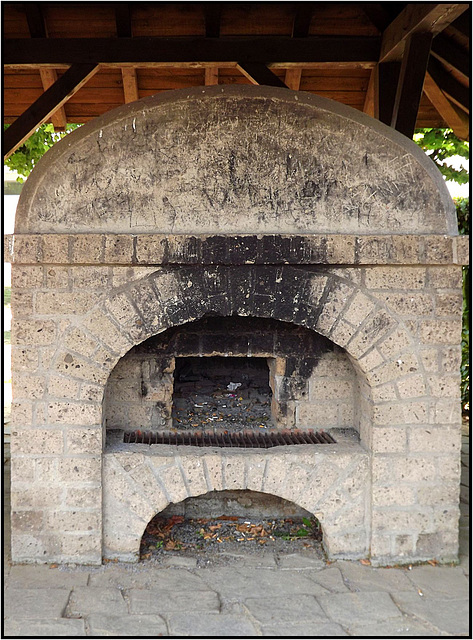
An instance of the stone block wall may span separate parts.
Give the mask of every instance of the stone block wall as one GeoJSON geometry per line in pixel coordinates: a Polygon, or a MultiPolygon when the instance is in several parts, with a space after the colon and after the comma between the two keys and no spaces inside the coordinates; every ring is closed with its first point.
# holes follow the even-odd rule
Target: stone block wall
{"type": "MultiPolygon", "coordinates": [[[[216,86],[155,95],[111,112],[71,134],[47,153],[28,180],[20,198],[15,236],[7,238],[5,255],[12,261],[12,555],[15,562],[101,562],[103,556],[136,559],[137,542],[149,519],[168,504],[218,489],[260,490],[292,501],[320,518],[328,557],[368,557],[376,564],[426,560],[454,561],[457,553],[461,415],[460,410],[461,272],[468,259],[469,238],[458,236],[454,207],[440,173],[416,145],[388,127],[348,107],[299,92],[273,88],[216,86]],[[334,375],[328,352],[319,362],[319,374],[308,376],[308,400],[292,399],[296,425],[351,421],[359,428],[359,443],[255,452],[140,450],[105,450],[104,396],[131,351],[151,338],[209,316],[251,318],[282,322],[317,334],[344,354],[334,375]],[[353,410],[339,396],[343,394],[355,398],[353,410]]],[[[282,372],[278,355],[269,374],[276,390],[282,372]]]]}

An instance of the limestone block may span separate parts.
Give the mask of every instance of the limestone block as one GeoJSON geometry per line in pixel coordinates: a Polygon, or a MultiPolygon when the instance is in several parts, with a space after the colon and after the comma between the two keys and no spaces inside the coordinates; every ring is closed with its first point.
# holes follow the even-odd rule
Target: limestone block
{"type": "Polygon", "coordinates": [[[268,459],[265,471],[265,474],[263,482],[263,491],[266,493],[270,493],[281,497],[281,493],[286,475],[286,468],[283,462],[279,456],[277,457],[273,456],[268,459]]]}
{"type": "Polygon", "coordinates": [[[13,261],[17,263],[30,264],[41,262],[42,258],[42,237],[38,235],[27,235],[15,234],[13,247],[11,253],[13,261]]]}
{"type": "Polygon", "coordinates": [[[462,270],[461,266],[439,266],[437,267],[429,267],[427,271],[428,275],[428,281],[430,286],[435,289],[460,289],[462,285],[462,270]]]}
{"type": "Polygon", "coordinates": [[[350,324],[343,319],[340,319],[338,323],[334,327],[329,334],[332,341],[339,346],[344,347],[346,346],[353,336],[355,332],[355,328],[350,324]]]}
{"type": "Polygon", "coordinates": [[[101,485],[97,487],[86,487],[88,488],[76,487],[66,488],[66,492],[65,496],[64,505],[68,507],[74,507],[78,509],[85,509],[93,507],[100,507],[102,502],[102,490],[101,485]]]}
{"type": "Polygon", "coordinates": [[[12,454],[59,454],[63,452],[64,443],[63,445],[64,438],[62,430],[48,429],[43,429],[27,430],[13,427],[11,438],[11,446],[12,454]]]}
{"type": "Polygon", "coordinates": [[[296,409],[296,426],[299,427],[327,427],[325,428],[338,426],[338,413],[336,403],[332,402],[327,404],[317,403],[299,403],[296,409]]]}
{"type": "Polygon", "coordinates": [[[395,328],[396,324],[395,320],[385,311],[381,309],[367,317],[363,324],[348,344],[347,351],[356,358],[360,357],[374,344],[387,333],[395,328]]]}
{"type": "Polygon", "coordinates": [[[160,264],[164,257],[166,248],[168,243],[166,238],[161,235],[146,234],[137,236],[136,249],[136,255],[138,263],[153,264],[160,264]]]}
{"type": "Polygon", "coordinates": [[[437,470],[435,460],[430,456],[423,457],[419,456],[413,457],[405,457],[396,453],[395,455],[378,455],[373,458],[372,466],[373,480],[374,485],[387,486],[400,484],[409,485],[428,483],[432,483],[437,475],[437,470]]]}
{"type": "Polygon", "coordinates": [[[129,471],[130,475],[139,486],[142,493],[146,496],[156,512],[159,512],[167,506],[168,500],[162,488],[158,483],[156,476],[148,465],[145,460],[143,463],[135,466],[129,471]]]}
{"type": "Polygon", "coordinates": [[[92,531],[98,531],[101,527],[101,512],[96,510],[94,511],[62,510],[64,511],[56,511],[47,514],[45,518],[46,524],[46,528],[51,530],[64,532],[68,531],[77,534],[92,531]]]}
{"type": "Polygon", "coordinates": [[[452,346],[444,347],[439,350],[440,358],[440,371],[447,373],[454,373],[458,374],[460,369],[462,356],[461,351],[461,347],[460,343],[459,343],[452,346]]]}
{"type": "Polygon", "coordinates": [[[20,322],[12,321],[12,344],[21,345],[25,345],[40,346],[54,344],[56,337],[56,323],[51,320],[23,320],[20,322]]]}
{"type": "Polygon", "coordinates": [[[12,511],[11,516],[11,527],[13,532],[25,532],[30,533],[33,531],[42,531],[44,527],[43,521],[44,513],[42,510],[35,511],[31,510],[26,510],[24,511],[12,511]]]}
{"type": "Polygon", "coordinates": [[[178,461],[183,471],[183,475],[187,484],[188,489],[190,496],[196,496],[207,493],[208,489],[205,475],[205,471],[202,456],[197,456],[187,455],[185,456],[180,456],[178,461]]]}
{"type": "Polygon", "coordinates": [[[63,562],[71,562],[85,564],[99,565],[102,561],[102,538],[99,532],[83,533],[78,535],[74,532],[64,532],[61,536],[61,554],[57,559],[63,562]]]}
{"type": "Polygon", "coordinates": [[[424,380],[424,376],[421,374],[415,374],[402,379],[396,382],[396,387],[399,393],[400,399],[421,397],[426,395],[426,386],[424,380]]]}
{"type": "Polygon", "coordinates": [[[431,236],[425,239],[424,252],[424,260],[425,264],[436,263],[447,263],[451,264],[453,261],[453,244],[451,236],[431,236]]]}
{"type": "Polygon", "coordinates": [[[91,337],[91,336],[80,329],[74,327],[68,332],[63,341],[65,347],[72,350],[86,358],[90,358],[97,349],[98,345],[97,341],[91,337]]]}
{"type": "Polygon", "coordinates": [[[64,377],[51,375],[49,378],[48,385],[48,394],[49,398],[62,398],[77,399],[79,396],[80,382],[64,377]]]}
{"type": "Polygon", "coordinates": [[[431,394],[435,397],[440,398],[445,398],[460,399],[460,379],[459,372],[455,374],[445,375],[429,375],[427,379],[430,389],[431,394]]]}
{"type": "Polygon", "coordinates": [[[400,453],[406,451],[407,445],[406,429],[401,427],[397,428],[393,427],[387,427],[383,428],[374,426],[372,433],[372,451],[375,453],[400,453]]]}
{"type": "Polygon", "coordinates": [[[25,372],[19,372],[12,378],[12,387],[13,397],[15,400],[28,399],[32,400],[41,398],[43,396],[45,389],[45,381],[44,376],[35,374],[29,374],[25,372]]]}
{"type": "Polygon", "coordinates": [[[34,266],[12,265],[11,270],[11,281],[12,289],[37,289],[43,286],[44,273],[43,266],[34,266]]]}
{"type": "Polygon", "coordinates": [[[66,291],[53,291],[43,292],[39,291],[36,295],[35,309],[37,314],[46,315],[85,315],[93,306],[97,300],[97,295],[90,292],[76,291],[72,292],[66,291]]]}
{"type": "Polygon", "coordinates": [[[13,290],[11,293],[11,306],[12,312],[15,318],[26,318],[30,317],[33,313],[33,295],[31,292],[23,290],[13,290]]]}
{"type": "Polygon", "coordinates": [[[241,489],[246,489],[245,482],[245,461],[243,456],[237,454],[233,455],[226,453],[222,461],[222,472],[224,489],[228,490],[241,489]]]}
{"type": "Polygon", "coordinates": [[[105,263],[112,263],[130,264],[133,262],[134,252],[134,237],[126,235],[115,235],[107,234],[105,237],[105,254],[104,259],[105,263]]]}
{"type": "Polygon", "coordinates": [[[206,476],[208,480],[209,487],[209,491],[213,490],[218,491],[223,490],[224,486],[223,483],[222,458],[219,453],[206,453],[204,459],[205,468],[207,472],[206,476]]]}
{"type": "Polygon", "coordinates": [[[435,424],[448,424],[459,425],[461,422],[461,403],[456,399],[441,399],[436,402],[434,407],[431,409],[430,420],[435,424]]]}
{"type": "Polygon", "coordinates": [[[102,386],[98,385],[94,385],[85,383],[81,383],[79,398],[86,401],[91,402],[101,403],[103,398],[104,391],[102,386]]]}
{"type": "Polygon", "coordinates": [[[371,269],[367,269],[365,275],[365,283],[368,289],[400,289],[404,292],[407,290],[414,290],[424,288],[426,281],[426,269],[422,267],[411,267],[388,266],[384,267],[376,267],[371,269]]]}
{"type": "Polygon", "coordinates": [[[45,283],[47,288],[53,290],[61,290],[68,289],[69,285],[69,268],[55,265],[45,267],[45,283]]]}
{"type": "Polygon", "coordinates": [[[65,434],[66,438],[66,452],[69,454],[94,454],[101,453],[102,449],[102,427],[91,428],[83,427],[81,428],[71,428],[67,429],[65,434]]]}
{"type": "Polygon", "coordinates": [[[470,241],[470,237],[468,236],[461,235],[454,238],[454,243],[456,251],[456,258],[455,262],[461,265],[468,265],[469,263],[470,241]]]}
{"type": "Polygon", "coordinates": [[[434,485],[426,487],[417,487],[417,502],[421,505],[431,506],[444,505],[449,505],[456,506],[458,502],[459,492],[459,488],[457,484],[453,483],[448,484],[434,485]]]}
{"type": "MultiPolygon", "coordinates": [[[[62,541],[62,537],[49,532],[42,534],[39,532],[32,532],[28,533],[18,533],[12,537],[11,554],[14,562],[23,563],[31,563],[54,562],[61,557],[62,541]]],[[[50,600],[54,596],[56,605],[61,612],[64,608],[65,602],[69,595],[69,589],[48,589],[46,600],[50,600]],[[61,598],[57,600],[58,592],[60,592],[61,598]]],[[[35,603],[37,602],[38,592],[42,594],[42,591],[34,589],[35,603]]],[[[44,616],[44,608],[42,614],[44,616]]]]}
{"type": "Polygon", "coordinates": [[[353,394],[353,385],[352,381],[340,380],[332,380],[325,378],[318,378],[314,376],[310,379],[309,386],[309,397],[311,402],[316,402],[320,400],[341,400],[345,399],[353,394]]]}
{"type": "Polygon", "coordinates": [[[37,369],[39,361],[39,348],[25,348],[12,344],[11,352],[12,356],[11,364],[12,368],[12,371],[19,371],[26,370],[31,372],[37,369]]]}
{"type": "MultiPolygon", "coordinates": [[[[103,479],[105,491],[103,496],[104,504],[104,509],[112,501],[117,501],[121,504],[123,508],[136,514],[138,517],[146,522],[154,515],[154,509],[147,498],[137,491],[137,487],[136,482],[113,461],[110,456],[104,456],[103,479]]],[[[105,509],[105,517],[110,516],[110,509],[105,509]]]]}
{"type": "Polygon", "coordinates": [[[260,455],[252,455],[251,458],[247,457],[245,461],[246,465],[245,478],[246,476],[247,487],[249,490],[261,492],[263,484],[263,478],[264,478],[267,459],[260,455]]]}
{"type": "Polygon", "coordinates": [[[101,310],[96,309],[93,313],[83,320],[83,326],[87,329],[104,343],[111,348],[122,355],[130,349],[133,345],[129,337],[112,321],[110,317],[101,310]]]}
{"type": "Polygon", "coordinates": [[[461,437],[460,430],[456,428],[441,427],[429,426],[429,428],[415,427],[408,428],[409,451],[416,453],[433,452],[438,453],[442,452],[447,454],[456,452],[459,453],[461,446],[461,437]]]}
{"type": "Polygon", "coordinates": [[[48,419],[52,425],[64,424],[65,425],[71,425],[92,426],[96,424],[100,424],[101,418],[101,404],[78,402],[53,402],[48,405],[48,419]]]}
{"type": "Polygon", "coordinates": [[[35,475],[35,458],[22,458],[15,456],[11,458],[11,478],[12,482],[18,481],[29,482],[33,482],[35,475]]]}
{"type": "Polygon", "coordinates": [[[97,265],[92,266],[94,267],[87,266],[75,267],[71,268],[70,272],[72,280],[72,285],[73,289],[86,289],[91,290],[104,289],[110,286],[110,268],[97,265]]]}
{"type": "Polygon", "coordinates": [[[422,533],[417,536],[416,549],[416,556],[422,558],[437,558],[441,560],[451,560],[456,558],[458,547],[458,534],[456,530],[454,531],[441,531],[433,533],[422,533]]]}
{"type": "Polygon", "coordinates": [[[411,557],[414,555],[415,547],[416,535],[404,534],[399,534],[394,536],[394,556],[400,558],[404,556],[411,557]]]}
{"type": "Polygon", "coordinates": [[[174,466],[161,467],[157,470],[157,474],[162,482],[166,495],[170,496],[170,501],[176,504],[187,498],[189,496],[181,471],[177,466],[173,465],[174,466]]]}
{"type": "Polygon", "coordinates": [[[397,399],[396,385],[392,383],[387,383],[376,387],[373,387],[371,391],[372,397],[373,402],[383,402],[397,399]]]}
{"type": "Polygon", "coordinates": [[[104,236],[97,234],[77,234],[72,239],[72,261],[75,263],[99,263],[103,262],[103,254],[104,236]]]}
{"type": "Polygon", "coordinates": [[[417,372],[419,369],[419,364],[417,356],[414,353],[406,352],[399,356],[396,360],[387,362],[371,373],[371,379],[373,383],[379,385],[394,381],[398,378],[417,372]]]}
{"type": "Polygon", "coordinates": [[[326,249],[327,261],[332,264],[353,264],[355,259],[355,236],[343,234],[339,236],[335,235],[331,235],[327,240],[326,249]]]}
{"type": "Polygon", "coordinates": [[[98,367],[86,360],[67,351],[62,351],[57,356],[54,365],[54,369],[57,373],[67,375],[71,377],[87,381],[88,383],[105,384],[108,378],[108,371],[98,367]]]}
{"type": "Polygon", "coordinates": [[[43,262],[46,264],[69,264],[69,242],[72,237],[67,235],[49,234],[44,234],[42,237],[43,262]]]}
{"type": "MultiPolygon", "coordinates": [[[[372,492],[372,503],[374,507],[383,507],[400,506],[407,507],[416,504],[416,491],[414,487],[399,485],[394,486],[389,486],[385,487],[381,486],[374,486],[372,492]]],[[[422,488],[417,489],[417,497],[420,491],[430,491],[430,487],[424,489],[422,488]]]]}
{"type": "Polygon", "coordinates": [[[416,510],[387,509],[381,508],[374,508],[372,514],[372,526],[374,531],[384,531],[404,533],[408,533],[421,532],[430,529],[432,525],[432,510],[428,507],[417,507],[416,510]]]}
{"type": "Polygon", "coordinates": [[[12,509],[22,509],[29,508],[35,510],[46,508],[57,508],[61,503],[63,491],[62,487],[57,484],[53,487],[50,483],[44,484],[34,483],[32,486],[25,483],[17,483],[12,485],[11,496],[11,501],[12,509]]]}
{"type": "Polygon", "coordinates": [[[133,340],[140,341],[148,337],[144,322],[136,309],[128,298],[124,293],[120,293],[106,301],[106,305],[107,309],[115,319],[124,329],[126,333],[130,335],[133,340]]]}
{"type": "Polygon", "coordinates": [[[371,314],[374,309],[375,304],[370,298],[360,291],[358,291],[353,298],[344,314],[344,318],[349,322],[356,327],[360,325],[364,321],[367,316],[371,314]]]}
{"type": "Polygon", "coordinates": [[[353,287],[341,282],[338,282],[335,287],[331,289],[324,304],[322,312],[317,321],[316,330],[324,335],[326,335],[332,328],[336,320],[342,313],[346,305],[354,290],[353,287]]]}
{"type": "Polygon", "coordinates": [[[68,482],[85,482],[100,483],[101,479],[101,458],[98,456],[90,458],[73,458],[65,457],[58,460],[58,476],[61,481],[68,482]]]}

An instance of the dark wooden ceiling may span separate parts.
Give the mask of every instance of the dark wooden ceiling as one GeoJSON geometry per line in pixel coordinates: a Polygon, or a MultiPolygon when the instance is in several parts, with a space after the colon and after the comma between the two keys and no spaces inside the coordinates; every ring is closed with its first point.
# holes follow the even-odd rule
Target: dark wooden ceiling
{"type": "Polygon", "coordinates": [[[223,84],[271,84],[321,95],[363,111],[411,136],[415,127],[451,127],[461,138],[468,138],[471,3],[443,4],[383,2],[105,2],[3,2],[4,123],[14,123],[4,141],[7,156],[42,122],[52,122],[59,131],[68,123],[83,123],[125,103],[163,91],[200,85],[223,84]]]}

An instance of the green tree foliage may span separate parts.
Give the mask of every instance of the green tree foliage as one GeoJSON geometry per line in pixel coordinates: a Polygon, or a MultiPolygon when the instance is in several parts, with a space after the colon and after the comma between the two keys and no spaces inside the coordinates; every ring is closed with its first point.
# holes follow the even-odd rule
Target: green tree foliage
{"type": "MultiPolygon", "coordinates": [[[[63,137],[81,125],[75,124],[67,124],[65,132],[54,132],[53,124],[43,124],[5,161],[5,165],[18,173],[17,182],[23,182],[27,178],[37,163],[47,150],[63,137]]],[[[10,125],[4,124],[4,130],[10,125]]]]}
{"type": "Polygon", "coordinates": [[[469,159],[469,143],[461,140],[449,129],[433,128],[426,128],[422,129],[418,129],[414,135],[414,140],[426,153],[439,169],[447,181],[454,181],[460,184],[465,184],[469,182],[469,172],[464,168],[456,169],[444,161],[453,156],[458,156],[469,159]]]}

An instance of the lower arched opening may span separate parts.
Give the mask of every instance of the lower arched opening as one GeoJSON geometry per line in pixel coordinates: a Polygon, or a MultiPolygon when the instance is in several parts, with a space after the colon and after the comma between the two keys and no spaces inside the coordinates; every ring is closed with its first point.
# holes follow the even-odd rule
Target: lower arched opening
{"type": "Polygon", "coordinates": [[[223,564],[244,555],[268,556],[274,554],[278,559],[281,555],[298,553],[317,559],[324,559],[322,526],[314,515],[292,502],[274,495],[248,490],[212,491],[200,496],[189,498],[179,503],[170,505],[151,519],[142,536],[140,548],[140,561],[168,561],[177,556],[195,560],[198,565],[223,564]]]}

